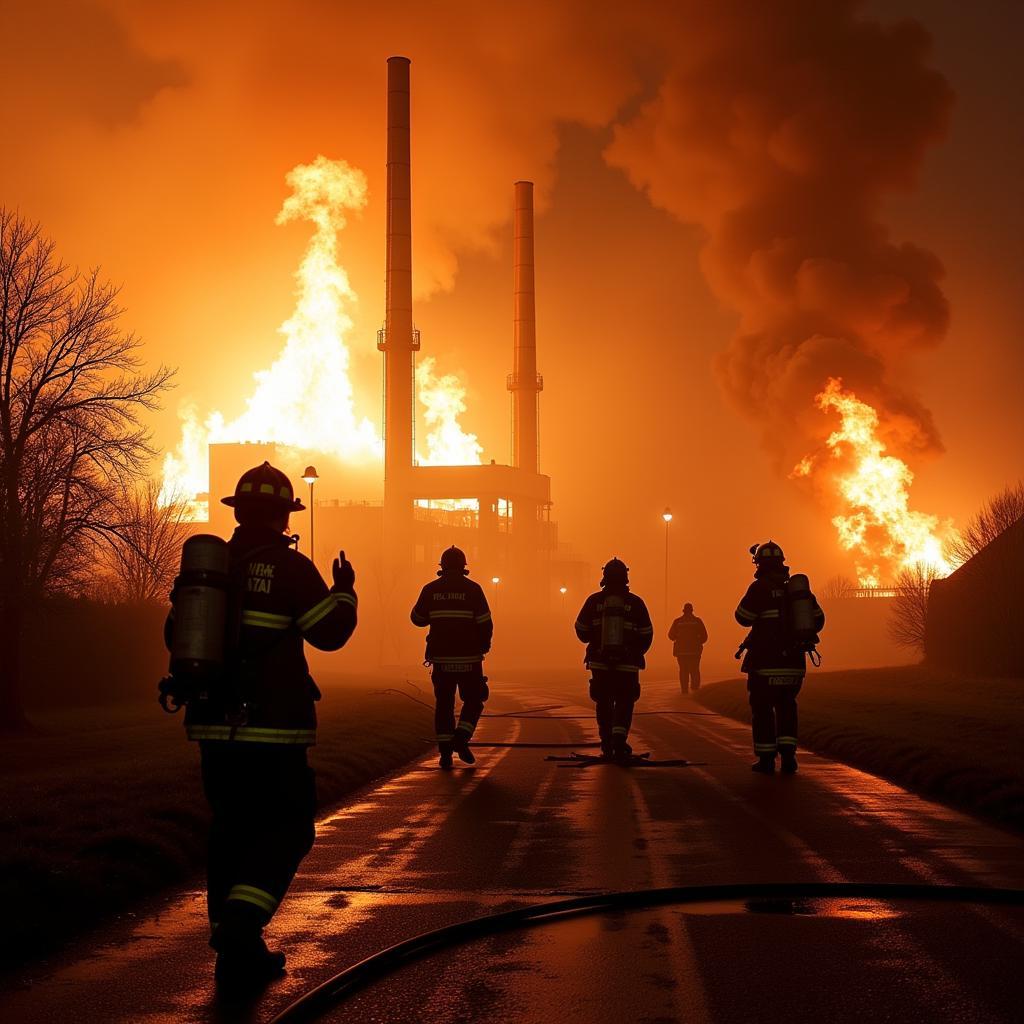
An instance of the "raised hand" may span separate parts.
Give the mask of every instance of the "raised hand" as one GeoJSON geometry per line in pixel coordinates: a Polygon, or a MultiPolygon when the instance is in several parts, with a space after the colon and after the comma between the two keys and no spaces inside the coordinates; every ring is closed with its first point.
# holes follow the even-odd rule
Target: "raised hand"
{"type": "Polygon", "coordinates": [[[351,564],[346,558],[344,550],[340,550],[339,557],[333,561],[332,570],[334,589],[343,592],[352,592],[354,588],[355,573],[351,564]]]}

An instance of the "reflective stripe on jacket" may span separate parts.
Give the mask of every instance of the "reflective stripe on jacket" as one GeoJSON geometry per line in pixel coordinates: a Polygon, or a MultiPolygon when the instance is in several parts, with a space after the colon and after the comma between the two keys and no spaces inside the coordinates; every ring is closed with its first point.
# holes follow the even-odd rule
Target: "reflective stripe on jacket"
{"type": "Polygon", "coordinates": [[[227,716],[224,693],[211,693],[188,703],[184,722],[189,739],[262,743],[312,745],[316,740],[315,702],[320,695],[309,673],[304,653],[304,641],[325,652],[341,648],[353,633],[357,619],[357,599],[355,593],[330,590],[309,558],[292,549],[288,537],[268,527],[238,526],[229,542],[231,577],[241,602],[237,656],[232,659],[228,684],[246,704],[241,724],[233,725],[227,716]]]}
{"type": "Polygon", "coordinates": [[[479,584],[460,573],[447,573],[424,586],[410,615],[412,623],[419,627],[429,627],[426,643],[425,661],[443,667],[475,664],[481,662],[490,649],[493,635],[493,622],[485,594],[479,584]]]}
{"type": "MultiPolygon", "coordinates": [[[[803,676],[806,670],[806,656],[802,647],[793,640],[790,624],[787,593],[788,573],[767,573],[753,581],[736,609],[735,618],[740,625],[751,627],[747,642],[747,652],[740,670],[763,676],[790,677],[803,676]]],[[[814,617],[816,630],[820,632],[825,622],[824,613],[815,601],[814,617]]]]}
{"type": "Polygon", "coordinates": [[[644,656],[651,646],[653,639],[653,628],[648,610],[643,600],[627,589],[606,589],[588,596],[574,625],[578,639],[587,645],[585,659],[588,668],[610,671],[627,672],[638,672],[646,667],[644,656]],[[616,593],[625,598],[624,612],[625,616],[624,627],[625,655],[613,664],[604,660],[601,648],[601,622],[606,593],[616,593]]]}

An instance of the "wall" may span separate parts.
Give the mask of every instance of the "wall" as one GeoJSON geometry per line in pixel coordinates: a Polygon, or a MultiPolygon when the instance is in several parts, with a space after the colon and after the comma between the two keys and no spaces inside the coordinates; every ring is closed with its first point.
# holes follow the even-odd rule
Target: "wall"
{"type": "Polygon", "coordinates": [[[1024,630],[1024,600],[1021,593],[1024,576],[1024,519],[1001,535],[949,577],[933,583],[930,591],[926,638],[926,658],[929,663],[974,674],[1024,677],[1020,646],[1024,630]]]}

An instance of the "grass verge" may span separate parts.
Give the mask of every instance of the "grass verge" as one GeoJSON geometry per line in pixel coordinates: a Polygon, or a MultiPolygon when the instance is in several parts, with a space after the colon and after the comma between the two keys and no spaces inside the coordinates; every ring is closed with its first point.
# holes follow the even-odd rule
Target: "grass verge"
{"type": "MultiPolygon", "coordinates": [[[[207,812],[200,785],[197,747],[184,739],[180,716],[165,716],[153,702],[153,706],[123,706],[56,712],[34,716],[39,732],[21,738],[6,738],[0,752],[0,906],[4,907],[5,926],[0,931],[0,956],[8,967],[54,952],[77,932],[155,892],[194,875],[203,863],[207,812]]],[[[411,701],[341,684],[328,688],[319,708],[319,744],[310,751],[322,809],[425,751],[433,729],[429,710],[411,701]]]]}
{"type": "MultiPolygon", "coordinates": [[[[1024,679],[967,679],[924,666],[911,666],[809,674],[800,696],[800,745],[890,780],[929,797],[987,817],[1018,830],[1024,830],[1024,679]]],[[[707,707],[738,720],[750,722],[745,680],[729,680],[701,688],[697,699],[707,707]]]]}

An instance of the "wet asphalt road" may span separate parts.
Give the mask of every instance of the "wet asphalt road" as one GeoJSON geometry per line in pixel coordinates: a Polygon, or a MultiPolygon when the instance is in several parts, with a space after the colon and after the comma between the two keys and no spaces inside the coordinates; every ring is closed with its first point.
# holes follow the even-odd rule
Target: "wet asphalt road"
{"type": "MultiPolygon", "coordinates": [[[[857,770],[804,753],[797,777],[752,775],[748,730],[726,719],[700,714],[638,716],[631,739],[635,749],[707,764],[682,768],[563,767],[543,760],[568,748],[479,747],[477,766],[440,774],[430,756],[370,788],[320,821],[318,840],[267,936],[289,954],[289,972],[249,1008],[221,1005],[213,995],[203,896],[199,888],[181,892],[133,921],[108,928],[22,988],[0,990],[0,1020],[12,1022],[146,1022],[266,1021],[304,991],[379,949],[431,928],[524,904],[612,889],[755,882],[831,881],[1024,886],[1024,840],[919,798],[857,770]]],[[[364,1022],[417,1021],[623,1022],[722,1021],[1009,1021],[1022,1019],[1017,972],[1024,946],[1024,909],[852,900],[814,900],[792,905],[723,903],[598,915],[489,938],[425,960],[362,992],[327,1019],[364,1022]]],[[[487,717],[476,735],[477,742],[582,744],[595,738],[583,680],[576,677],[540,690],[493,684],[489,716],[552,704],[563,705],[539,718],[487,717]]],[[[668,682],[647,682],[639,711],[666,708],[705,712],[668,682]]]]}

